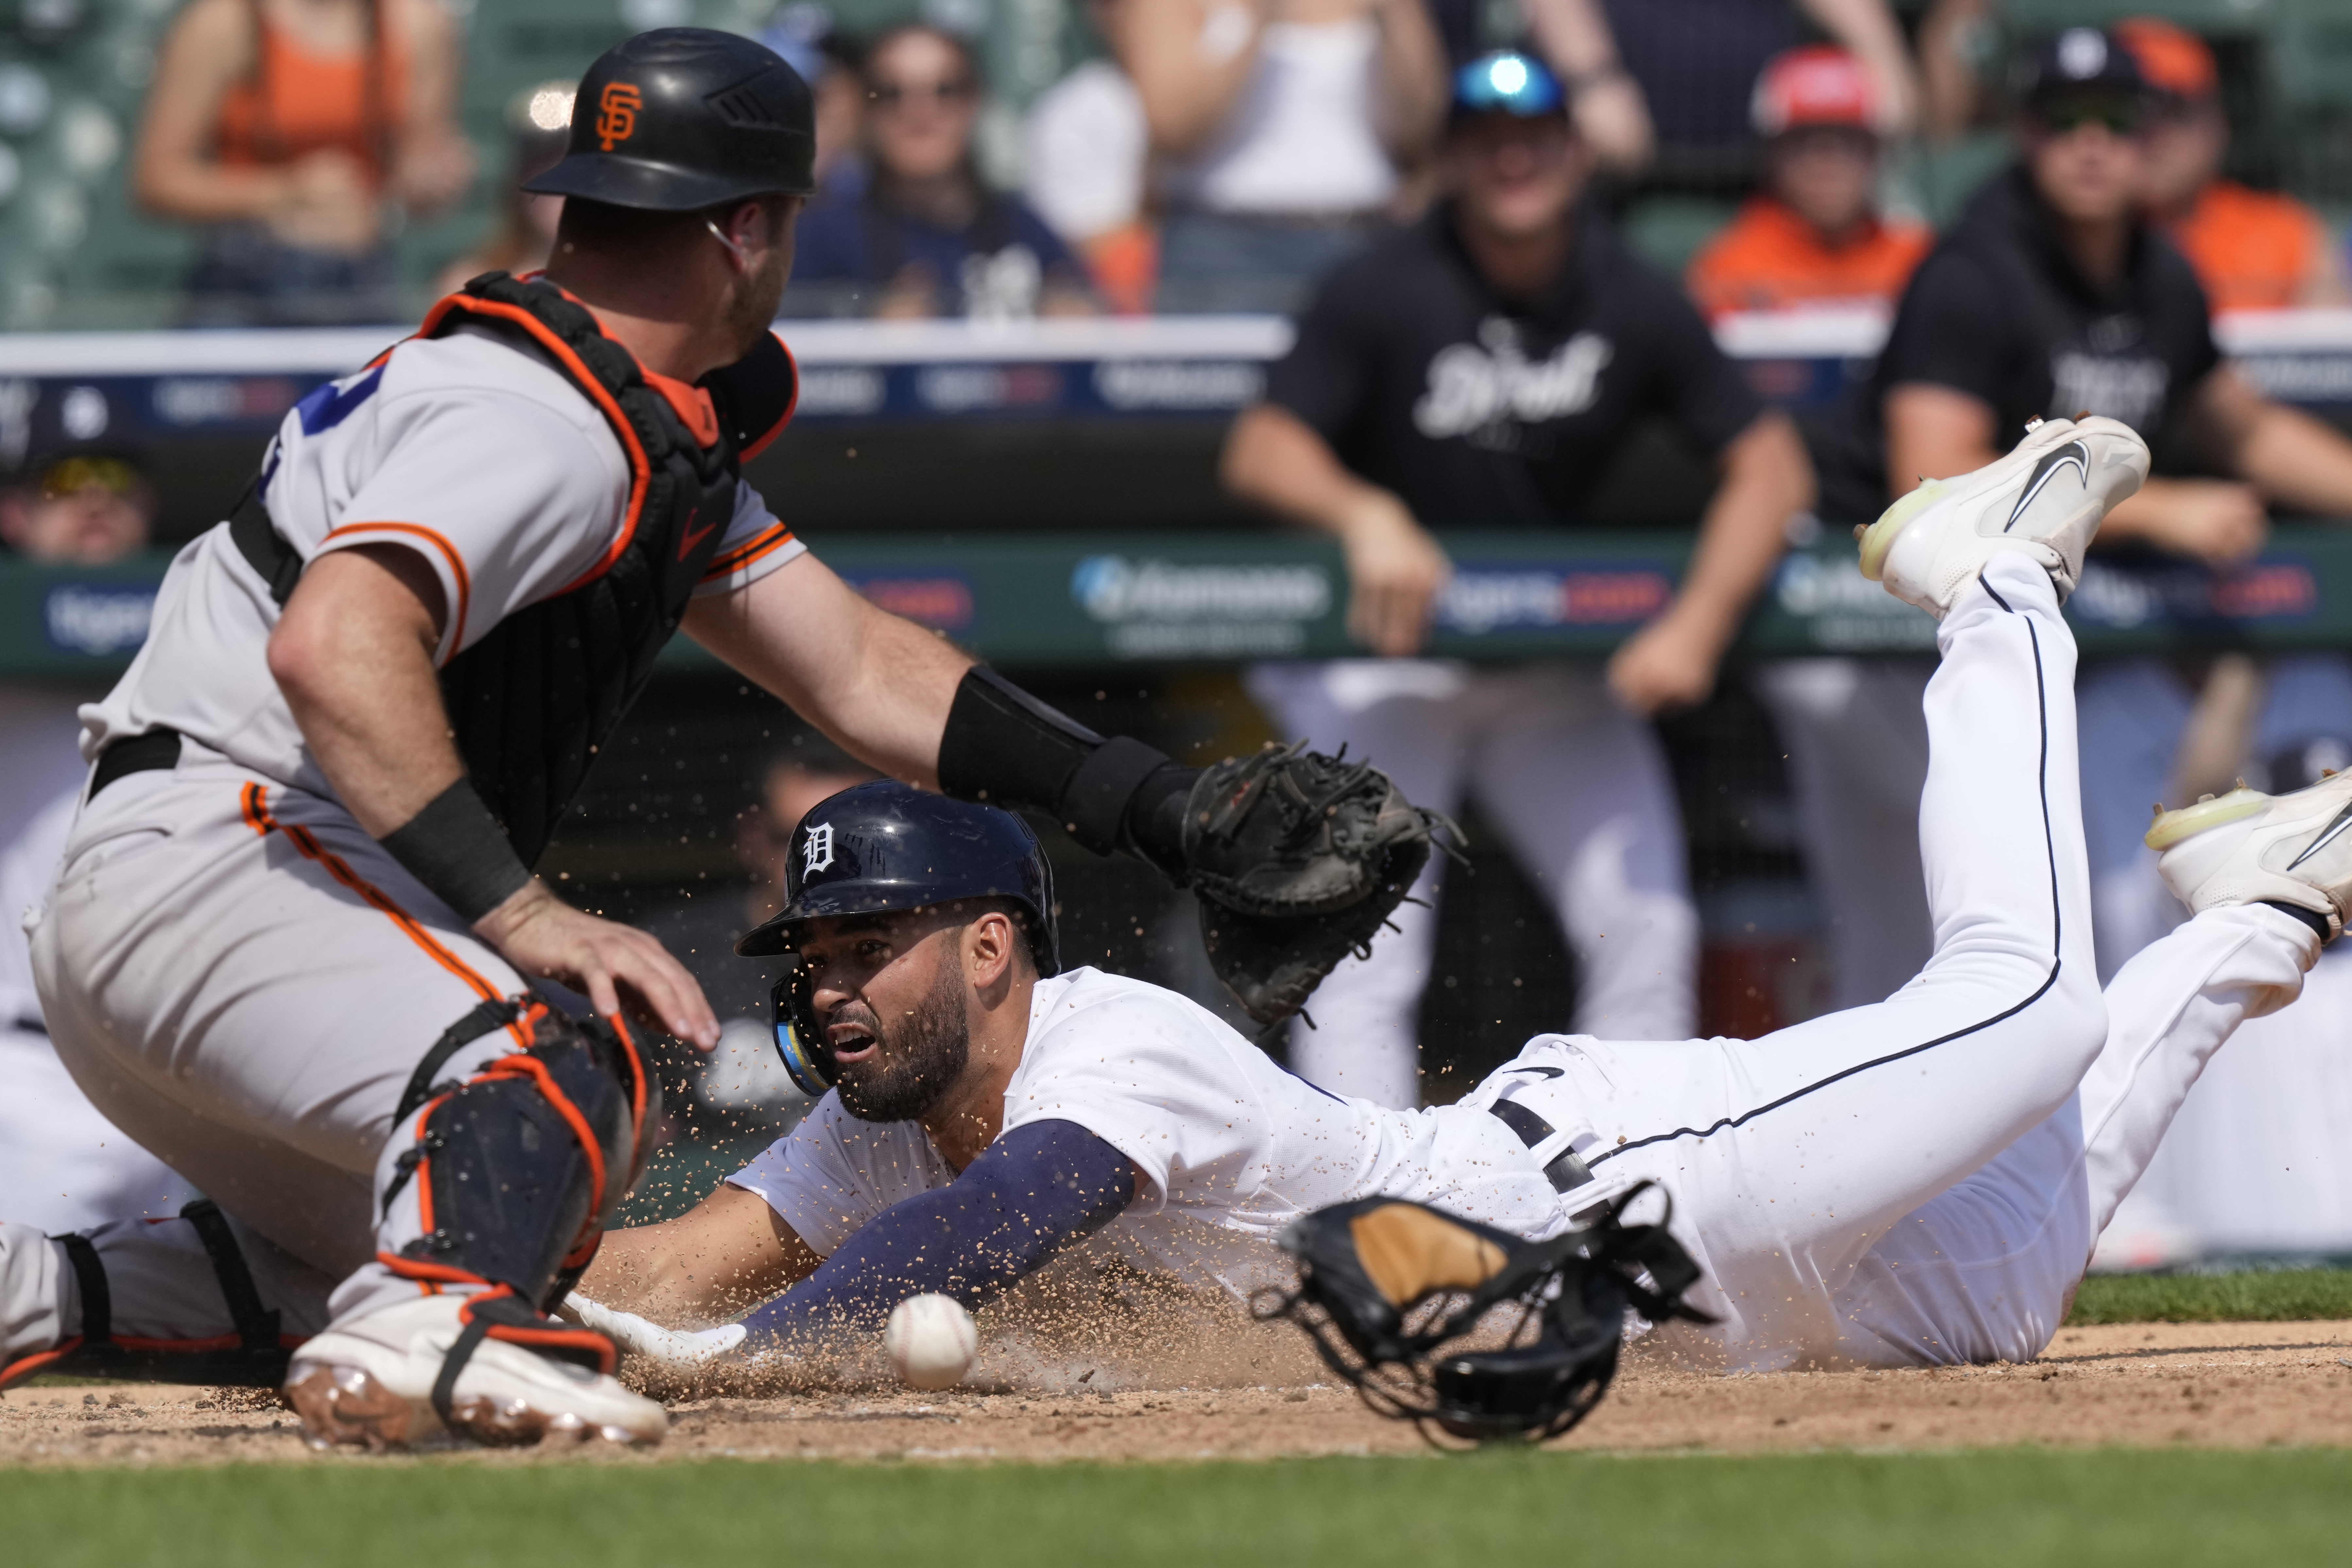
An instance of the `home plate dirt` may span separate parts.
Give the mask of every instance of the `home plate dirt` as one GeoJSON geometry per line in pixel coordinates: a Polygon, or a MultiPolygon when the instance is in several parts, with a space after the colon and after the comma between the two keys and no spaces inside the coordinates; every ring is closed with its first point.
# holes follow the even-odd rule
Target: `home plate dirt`
{"type": "MultiPolygon", "coordinates": [[[[2273,1324],[2123,1325],[2065,1330],[2043,1358],[2030,1363],[1950,1370],[1719,1376],[1644,1368],[1636,1352],[1599,1412],[1559,1446],[1626,1451],[1670,1449],[1927,1448],[2031,1442],[2072,1445],[2352,1445],[2352,1321],[2273,1324]]],[[[1268,1386],[1143,1386],[1097,1367],[992,1364],[982,1359],[983,1388],[919,1396],[867,1387],[677,1400],[670,1441],[627,1462],[728,1456],[977,1460],[1144,1459],[1413,1451],[1422,1445],[1411,1428],[1370,1416],[1346,1388],[1314,1384],[1312,1363],[1281,1366],[1291,1376],[1268,1386]]],[[[0,1395],[0,1465],[317,1461],[303,1449],[294,1420],[268,1393],[122,1384],[101,1387],[32,1387],[0,1395]]],[[[488,1463],[577,1462],[583,1449],[480,1453],[488,1463]]]]}

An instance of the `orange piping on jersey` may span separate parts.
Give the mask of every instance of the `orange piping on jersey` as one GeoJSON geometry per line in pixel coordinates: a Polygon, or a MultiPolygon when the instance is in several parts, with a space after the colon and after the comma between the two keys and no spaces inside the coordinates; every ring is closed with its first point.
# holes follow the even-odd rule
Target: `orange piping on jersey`
{"type": "Polygon", "coordinates": [[[729,552],[714,559],[699,581],[704,584],[719,581],[749,566],[793,541],[793,534],[788,527],[780,521],[729,552]]]}
{"type": "Polygon", "coordinates": [[[614,399],[566,343],[527,311],[518,308],[462,294],[450,296],[433,307],[415,335],[429,338],[451,310],[461,310],[482,315],[491,315],[516,323],[573,373],[574,383],[603,412],[623,447],[631,468],[631,487],[624,525],[604,553],[581,575],[557,591],[558,595],[572,591],[606,574],[633,540],[640,520],[650,479],[650,464],[635,429],[614,399]]]}
{"type": "Polygon", "coordinates": [[[763,451],[790,423],[796,410],[801,389],[801,382],[796,360],[779,334],[772,334],[783,351],[793,374],[793,387],[792,397],[783,414],[770,429],[756,437],[739,454],[739,461],[749,461],[763,451]]]}
{"type": "Polygon", "coordinates": [[[469,611],[469,576],[461,555],[445,535],[426,526],[390,521],[344,524],[328,532],[321,541],[322,546],[341,537],[357,533],[389,532],[410,534],[427,540],[442,552],[453,574],[457,590],[457,616],[448,639],[453,649],[462,643],[469,611]]]}
{"type": "MultiPolygon", "coordinates": [[[[392,920],[415,944],[449,973],[467,983],[485,1001],[503,1000],[500,993],[387,896],[358,875],[341,858],[328,850],[306,826],[279,823],[267,809],[265,785],[249,782],[241,788],[241,809],[245,822],[264,837],[275,827],[305,858],[322,867],[333,879],[392,920]]],[[[528,1047],[532,1038],[520,1019],[505,1026],[520,1046],[528,1047]]]]}

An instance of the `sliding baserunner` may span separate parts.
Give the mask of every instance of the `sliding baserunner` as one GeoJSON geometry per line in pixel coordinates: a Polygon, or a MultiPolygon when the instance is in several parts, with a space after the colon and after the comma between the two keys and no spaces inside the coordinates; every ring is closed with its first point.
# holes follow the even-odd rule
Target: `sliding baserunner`
{"type": "MultiPolygon", "coordinates": [[[[688,1326],[740,1316],[751,1350],[876,1326],[908,1293],[940,1289],[976,1305],[1076,1244],[1241,1295],[1287,1274],[1275,1238],[1302,1215],[1367,1196],[1413,1199],[1534,1240],[1649,1182],[1673,1202],[1672,1233],[1699,1267],[1688,1300],[1716,1321],[1661,1324],[1661,1341],[1689,1363],[1726,1368],[1938,1363],[2032,1357],[2059,1324],[2099,1230],[2139,1173],[2202,1065],[2242,1019],[2284,1005],[2343,919],[2352,882],[2352,775],[2275,800],[2245,791],[2158,822],[2166,873],[2197,917],[2128,964],[2102,997],[2092,962],[2072,702],[2075,646],[2058,611],[2102,516],[2146,475],[2147,447],[2122,424],[2044,422],[2000,463],[1906,497],[1865,536],[1864,571],[1937,617],[1942,662],[1925,700],[1934,752],[1921,833],[1938,942],[1926,972],[1888,1000],[1754,1039],[1623,1043],[1547,1035],[1456,1105],[1409,1112],[1334,1099],[1289,1076],[1191,1003],[1142,983],[1058,965],[1043,862],[1013,818],[862,786],[812,811],[799,841],[877,836],[876,816],[907,811],[909,857],[930,871],[884,886],[836,869],[799,871],[785,912],[746,944],[795,950],[809,981],[794,1009],[830,1057],[838,1087],[800,1127],[678,1221],[611,1235],[582,1292],[604,1305],[688,1326]]],[[[624,1341],[688,1363],[735,1336],[692,1342],[624,1321],[624,1341]]]]}

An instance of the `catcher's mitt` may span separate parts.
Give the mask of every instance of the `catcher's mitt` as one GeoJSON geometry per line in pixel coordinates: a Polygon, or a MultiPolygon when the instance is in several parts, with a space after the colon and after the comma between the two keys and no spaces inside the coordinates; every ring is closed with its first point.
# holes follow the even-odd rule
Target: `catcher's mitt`
{"type": "Polygon", "coordinates": [[[1200,895],[1204,945],[1215,972],[1255,1020],[1271,1026],[1298,1010],[1324,975],[1349,952],[1362,952],[1425,866],[1433,841],[1458,856],[1454,846],[1433,837],[1439,827],[1457,840],[1460,831],[1444,815],[1411,805],[1385,774],[1370,763],[1306,751],[1302,742],[1210,766],[1194,783],[1186,805],[1182,842],[1186,882],[1200,895]]]}

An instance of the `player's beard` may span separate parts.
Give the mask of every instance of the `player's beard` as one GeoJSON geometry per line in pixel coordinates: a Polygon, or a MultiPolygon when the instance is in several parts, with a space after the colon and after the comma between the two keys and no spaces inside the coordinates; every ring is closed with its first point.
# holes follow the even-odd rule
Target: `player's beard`
{"type": "Polygon", "coordinates": [[[769,331],[780,305],[782,294],[788,279],[793,258],[789,247],[772,247],[757,270],[744,278],[730,307],[728,328],[747,354],[758,343],[761,334],[769,331]]]}
{"type": "Polygon", "coordinates": [[[912,1011],[886,1025],[877,1015],[871,1015],[877,1047],[869,1059],[844,1065],[836,1087],[845,1108],[860,1120],[877,1123],[913,1120],[939,1102],[963,1074],[969,1059],[969,1024],[961,964],[942,960],[930,990],[912,1011]]]}

